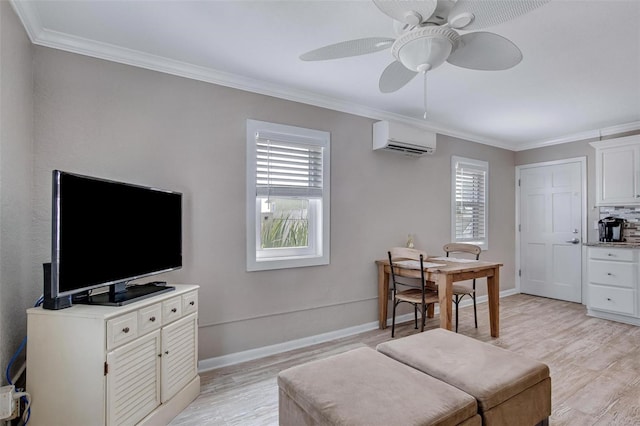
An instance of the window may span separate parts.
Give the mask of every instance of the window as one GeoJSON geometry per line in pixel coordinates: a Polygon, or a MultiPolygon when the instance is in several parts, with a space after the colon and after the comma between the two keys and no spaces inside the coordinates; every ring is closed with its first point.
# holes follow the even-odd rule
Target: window
{"type": "Polygon", "coordinates": [[[488,228],[487,223],[488,213],[487,209],[488,191],[488,162],[453,156],[452,161],[452,241],[456,242],[476,244],[484,250],[488,249],[488,228]]]}
{"type": "Polygon", "coordinates": [[[330,148],[330,136],[328,132],[251,120],[247,120],[247,271],[253,271],[329,264],[330,148]]]}

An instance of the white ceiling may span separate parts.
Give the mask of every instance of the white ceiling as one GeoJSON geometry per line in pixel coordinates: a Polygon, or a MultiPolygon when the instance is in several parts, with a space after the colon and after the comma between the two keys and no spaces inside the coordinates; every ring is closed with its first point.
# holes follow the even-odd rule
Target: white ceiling
{"type": "Polygon", "coordinates": [[[459,68],[446,63],[428,74],[428,121],[423,121],[423,81],[418,77],[396,93],[380,94],[377,81],[383,69],[394,60],[388,50],[364,56],[320,62],[303,62],[297,58],[302,53],[332,43],[366,37],[395,37],[391,20],[370,1],[197,1],[179,0],[97,1],[11,0],[33,43],[293,100],[379,119],[399,119],[442,133],[513,150],[520,150],[640,128],[640,0],[555,0],[519,18],[487,29],[510,39],[522,50],[524,58],[519,65],[507,71],[476,71],[459,68]]]}

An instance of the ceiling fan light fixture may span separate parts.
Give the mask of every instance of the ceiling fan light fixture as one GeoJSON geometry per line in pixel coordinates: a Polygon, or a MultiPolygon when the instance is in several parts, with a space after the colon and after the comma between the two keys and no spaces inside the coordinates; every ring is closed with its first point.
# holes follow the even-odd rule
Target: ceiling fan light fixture
{"type": "Polygon", "coordinates": [[[416,72],[424,72],[437,67],[444,63],[451,53],[457,46],[460,35],[453,29],[431,26],[411,31],[398,38],[392,46],[392,52],[395,58],[399,61],[407,68],[416,72]]]}

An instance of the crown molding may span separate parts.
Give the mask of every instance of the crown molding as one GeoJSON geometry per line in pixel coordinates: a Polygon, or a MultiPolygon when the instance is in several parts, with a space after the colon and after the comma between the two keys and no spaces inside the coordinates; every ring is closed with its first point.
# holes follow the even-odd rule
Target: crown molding
{"type": "Polygon", "coordinates": [[[518,146],[514,151],[520,151],[538,148],[567,143],[592,139],[599,139],[604,136],[609,136],[632,131],[640,130],[640,121],[636,121],[628,123],[599,129],[595,129],[587,131],[575,133],[552,139],[534,142],[518,146]]]}
{"type": "Polygon", "coordinates": [[[34,2],[13,0],[9,0],[9,2],[21,21],[31,41],[34,45],[43,27],[40,17],[34,2]]]}

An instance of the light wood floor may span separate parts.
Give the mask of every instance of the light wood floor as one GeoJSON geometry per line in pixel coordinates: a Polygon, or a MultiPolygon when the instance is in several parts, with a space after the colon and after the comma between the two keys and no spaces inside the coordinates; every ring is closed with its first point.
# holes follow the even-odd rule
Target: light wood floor
{"type": "MultiPolygon", "coordinates": [[[[587,317],[585,308],[578,304],[524,295],[515,295],[501,299],[501,315],[500,338],[492,339],[489,334],[488,316],[486,304],[478,305],[479,329],[473,328],[473,307],[461,308],[460,333],[470,336],[539,360],[549,365],[552,379],[552,425],[640,425],[640,327],[587,317]]],[[[390,329],[372,331],[322,344],[212,371],[202,374],[201,394],[186,410],[173,420],[172,425],[278,425],[278,398],[276,377],[279,371],[306,362],[366,345],[371,347],[390,339],[390,329]]],[[[416,333],[411,322],[396,328],[396,337],[416,333]]],[[[427,321],[427,328],[438,327],[437,318],[427,321]]]]}

